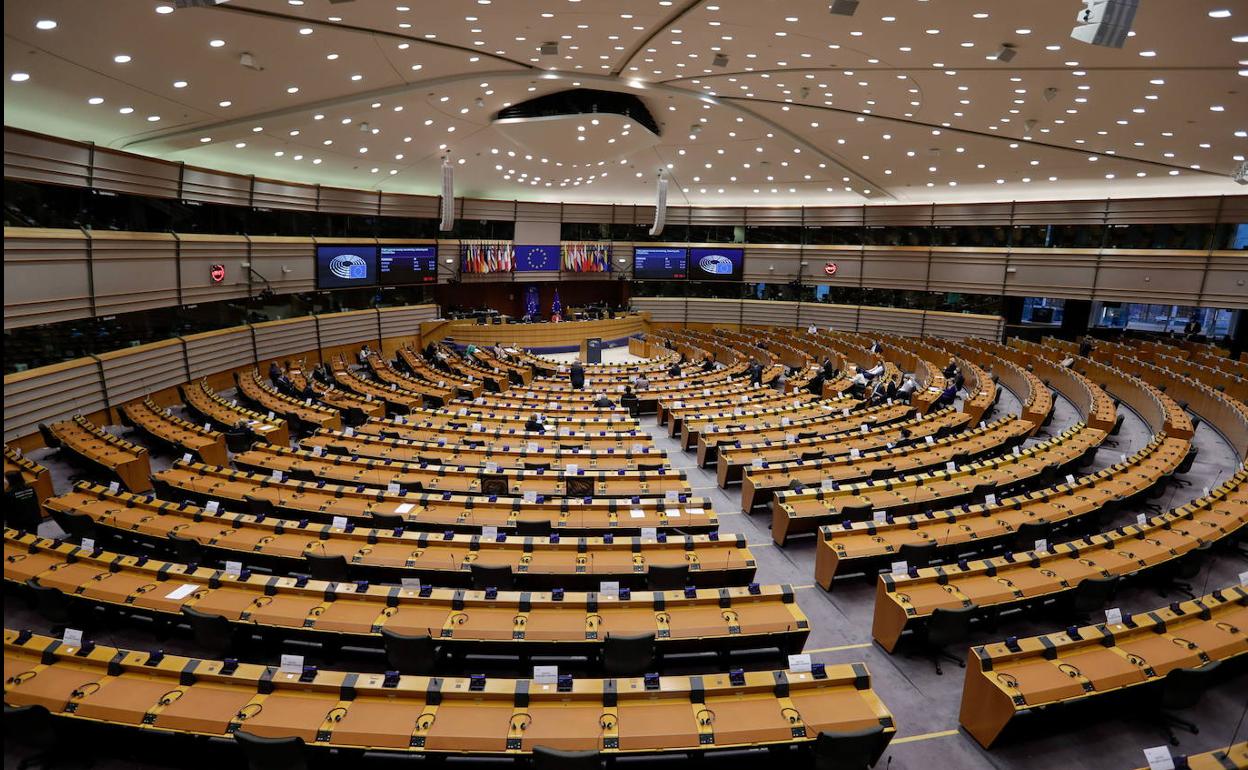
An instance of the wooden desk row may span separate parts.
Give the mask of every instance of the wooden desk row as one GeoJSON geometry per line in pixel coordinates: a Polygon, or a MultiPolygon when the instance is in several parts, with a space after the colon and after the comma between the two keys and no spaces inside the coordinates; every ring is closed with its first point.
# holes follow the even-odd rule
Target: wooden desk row
{"type": "Polygon", "coordinates": [[[957,551],[960,555],[992,547],[1029,525],[1045,525],[1048,529],[1100,511],[1107,505],[1144,496],[1180,464],[1188,451],[1189,441],[1158,436],[1126,461],[1056,486],[999,499],[994,503],[977,503],[933,513],[889,517],[885,520],[822,526],[816,554],[816,581],[829,591],[837,575],[871,570],[897,559],[903,545],[937,544],[939,550],[957,551]]]}
{"type": "Polygon", "coordinates": [[[186,408],[199,419],[205,421],[210,428],[226,431],[242,426],[251,432],[257,439],[279,444],[288,444],[290,440],[290,430],[286,421],[272,414],[266,416],[227,401],[209,388],[205,379],[179,386],[186,408]]]}
{"type": "Polygon", "coordinates": [[[460,495],[489,495],[519,497],[530,491],[548,497],[663,497],[670,493],[689,495],[693,492],[684,472],[661,469],[652,471],[583,469],[550,471],[477,467],[355,459],[336,455],[326,456],[316,452],[256,443],[250,450],[236,454],[233,463],[236,468],[262,473],[278,470],[295,479],[390,488],[392,484],[410,492],[450,492],[460,495]]]}
{"type": "Polygon", "coordinates": [[[217,501],[238,511],[254,507],[248,497],[284,516],[330,521],[337,515],[361,523],[371,521],[373,514],[401,515],[412,529],[476,531],[485,526],[513,529],[519,521],[548,521],[559,533],[581,535],[648,528],[669,528],[691,533],[712,532],[718,528],[718,520],[707,499],[696,497],[673,501],[644,498],[612,500],[536,499],[455,496],[451,494],[394,494],[361,486],[286,480],[226,468],[179,461],[154,476],[165,498],[217,501]]]}
{"type": "Polygon", "coordinates": [[[776,443],[788,444],[810,438],[860,429],[865,423],[868,429],[907,419],[916,412],[911,405],[900,403],[884,404],[857,411],[843,402],[825,402],[819,407],[824,410],[824,415],[778,427],[773,427],[763,422],[740,417],[727,424],[718,424],[699,433],[697,443],[697,460],[699,467],[706,467],[717,462],[719,449],[729,446],[739,449],[749,445],[776,443]]]}
{"type": "Polygon", "coordinates": [[[877,756],[896,732],[892,716],[870,688],[870,674],[862,664],[828,666],[818,679],[812,673],[746,672],[739,681],[729,675],[644,679],[574,680],[566,685],[526,680],[405,676],[309,669],[287,672],[273,666],[206,660],[94,645],[74,649],[58,639],[5,629],[6,703],[45,706],[54,716],[126,728],[135,736],[166,733],[226,737],[238,730],[262,737],[299,737],[316,749],[380,749],[411,754],[523,755],[536,746],[627,754],[812,743],[820,733],[881,729],[877,756]]]}
{"type": "Polygon", "coordinates": [[[305,438],[300,443],[304,449],[322,445],[326,452],[391,461],[478,467],[484,467],[487,462],[495,462],[500,468],[563,469],[570,465],[599,470],[617,470],[621,469],[656,470],[669,467],[666,455],[656,447],[644,445],[633,449],[618,450],[614,447],[598,450],[586,448],[564,449],[549,446],[549,442],[530,442],[523,440],[513,443],[491,444],[480,446],[447,445],[443,442],[385,438],[369,435],[321,432],[305,438]]]}
{"type": "MultiPolygon", "coordinates": [[[[444,345],[435,347],[447,356],[445,363],[448,368],[465,379],[470,386],[479,379],[483,385],[489,385],[499,392],[503,392],[511,388],[511,378],[507,372],[497,368],[485,366],[474,359],[470,361],[449,351],[444,345]]],[[[408,346],[403,346],[397,351],[396,366],[431,381],[435,381],[441,376],[444,380],[445,374],[425,359],[421,353],[408,346]]]]}
{"type": "MultiPolygon", "coordinates": [[[[340,368],[334,368],[331,373],[336,386],[365,399],[369,402],[376,401],[383,404],[387,413],[404,414],[415,412],[427,406],[425,395],[419,392],[400,387],[396,384],[383,385],[370,379],[342,364],[340,368]]],[[[442,401],[430,400],[428,405],[441,406],[442,401]]]]}
{"type": "Polygon", "coordinates": [[[34,490],[37,502],[41,505],[54,494],[50,471],[45,467],[28,458],[18,450],[6,444],[4,448],[4,463],[5,491],[8,492],[10,487],[9,478],[11,474],[20,474],[24,484],[34,490]]]}
{"type": "Polygon", "coordinates": [[[877,587],[872,636],[887,650],[893,652],[903,632],[925,622],[934,609],[974,607],[991,613],[1015,606],[1043,602],[1075,588],[1082,580],[1132,575],[1169,562],[1202,545],[1214,543],[1240,532],[1248,523],[1248,469],[1241,467],[1234,477],[1200,499],[1169,512],[1147,518],[1145,525],[1133,524],[1073,541],[1049,544],[1047,552],[1033,551],[969,562],[964,566],[911,569],[907,575],[881,574],[877,587]]]}
{"type": "MultiPolygon", "coordinates": [[[[367,357],[367,368],[372,377],[384,386],[394,385],[397,389],[410,394],[418,394],[434,405],[443,405],[457,396],[461,390],[456,383],[441,381],[430,382],[418,377],[409,377],[399,372],[377,355],[373,354],[367,357]]],[[[466,388],[468,394],[475,398],[480,395],[483,389],[481,385],[466,388]]]]}
{"type": "Polygon", "coordinates": [[[234,377],[239,399],[269,413],[283,417],[288,423],[293,422],[302,423],[317,429],[340,429],[342,425],[341,417],[335,409],[315,403],[312,399],[299,400],[279,392],[270,385],[264,382],[256,369],[245,372],[235,372],[234,377]]]}
{"type": "Polygon", "coordinates": [[[849,454],[854,450],[861,452],[875,450],[904,441],[902,431],[908,431],[912,441],[924,441],[930,436],[934,440],[951,435],[969,426],[970,416],[950,406],[924,415],[916,414],[905,420],[891,422],[862,432],[860,424],[839,432],[801,438],[791,442],[721,447],[716,461],[717,479],[722,488],[742,481],[748,469],[776,464],[816,462],[825,458],[849,454]]]}
{"type": "MultiPolygon", "coordinates": [[[[1243,770],[1248,767],[1248,741],[1242,741],[1231,746],[1191,755],[1180,755],[1187,764],[1183,766],[1176,763],[1176,767],[1185,767],[1189,770],[1243,770]]],[[[1146,767],[1136,770],[1151,770],[1146,767]]]]}
{"type": "Polygon", "coordinates": [[[961,725],[985,748],[990,747],[1014,720],[1062,706],[1158,684],[1170,671],[1203,667],[1216,662],[1226,662],[1248,654],[1248,587],[1238,584],[1188,602],[1178,602],[1150,612],[1124,616],[1121,624],[1100,623],[1062,632],[975,647],[968,659],[960,716],[961,725]]]}
{"type": "Polygon", "coordinates": [[[152,489],[150,459],[147,449],[119,438],[94,425],[81,416],[76,416],[69,420],[58,422],[50,426],[50,430],[60,444],[61,449],[85,463],[117,477],[125,488],[133,492],[143,492],[152,489]]]}
{"type": "Polygon", "coordinates": [[[1078,423],[1057,436],[1028,448],[1015,447],[1015,453],[974,462],[948,470],[899,477],[887,480],[859,483],[827,490],[777,492],[772,498],[773,538],[777,544],[783,544],[789,535],[815,532],[819,525],[831,520],[867,518],[874,511],[907,512],[911,509],[945,507],[957,501],[989,493],[1000,494],[1047,473],[1054,473],[1087,460],[1107,435],[1078,423]]]}
{"type": "Polygon", "coordinates": [[[223,465],[229,463],[224,434],[174,416],[167,410],[160,407],[148,397],[126,403],[122,408],[122,422],[158,444],[166,447],[176,454],[189,453],[205,463],[223,465]]]}
{"type": "Polygon", "coordinates": [[[624,426],[623,430],[575,431],[564,429],[553,429],[543,433],[525,431],[522,423],[508,423],[511,427],[499,427],[490,429],[467,420],[464,424],[452,423],[436,427],[418,427],[390,421],[365,423],[356,431],[344,431],[344,435],[362,434],[436,443],[478,446],[511,442],[521,445],[551,449],[589,448],[599,450],[632,448],[653,446],[653,439],[648,432],[624,426]]]}
{"type": "Polygon", "coordinates": [[[408,636],[427,636],[456,651],[521,657],[546,654],[595,655],[608,635],[654,634],[660,650],[669,656],[690,652],[775,649],[795,653],[803,647],[810,626],[788,585],[662,591],[600,592],[477,590],[373,584],[366,581],[343,583],[254,574],[249,568],[236,572],[119,554],[5,530],[5,580],[18,585],[30,581],[88,602],[166,619],[179,615],[184,607],[226,618],[230,623],[281,637],[330,644],[343,641],[379,648],[382,628],[408,636]]]}
{"type": "Polygon", "coordinates": [[[840,453],[832,457],[794,463],[772,464],[766,463],[745,469],[742,492],[742,511],[748,513],[758,506],[770,505],[776,493],[788,490],[794,480],[804,487],[818,487],[826,483],[844,484],[866,482],[880,476],[891,478],[946,469],[949,462],[961,465],[978,461],[1020,444],[1034,429],[1031,423],[1011,417],[1005,417],[997,421],[928,442],[911,440],[898,446],[880,448],[854,454],[840,453]]]}
{"type": "Polygon", "coordinates": [[[358,410],[367,418],[385,418],[385,407],[384,402],[369,400],[347,390],[331,385],[327,385],[316,379],[306,375],[302,368],[303,361],[299,361],[299,366],[284,370],[285,375],[297,389],[302,391],[310,382],[319,402],[342,413],[352,409],[358,410]]]}
{"type": "Polygon", "coordinates": [[[993,354],[1015,363],[1037,375],[1049,386],[1054,388],[1073,404],[1084,421],[1093,428],[1109,431],[1114,426],[1117,415],[1115,405],[1109,395],[1084,375],[1072,369],[1060,366],[1058,362],[1065,359],[1066,354],[1056,354],[1038,345],[1016,338],[1010,338],[1008,346],[986,341],[977,341],[978,345],[993,354]]]}
{"type": "MultiPolygon", "coordinates": [[[[687,435],[686,422],[708,423],[725,417],[729,418],[743,414],[780,414],[790,420],[815,416],[820,412],[809,411],[817,406],[812,403],[814,396],[807,393],[798,394],[777,392],[772,388],[759,387],[736,395],[724,394],[707,388],[699,397],[677,401],[664,399],[659,401],[657,416],[659,425],[667,428],[669,436],[675,437],[687,435]]],[[[689,443],[687,438],[682,438],[682,448],[689,449],[689,443]]]]}
{"type": "Polygon", "coordinates": [[[813,401],[813,395],[803,394],[785,394],[791,401],[786,404],[759,405],[738,403],[730,408],[707,409],[696,415],[688,415],[679,420],[678,434],[682,451],[700,446],[699,439],[707,432],[718,433],[726,428],[731,429],[738,425],[760,430],[790,427],[800,430],[826,419],[833,410],[858,407],[861,402],[840,397],[813,401]]]}
{"type": "Polygon", "coordinates": [[[529,587],[596,588],[603,580],[634,588],[645,588],[650,567],[689,565],[689,586],[745,585],[753,580],[756,564],[743,535],[683,535],[575,537],[520,536],[503,532],[489,538],[479,535],[412,532],[369,524],[340,526],[233,513],[126,493],[111,494],[105,487],[82,482],[70,493],[49,499],[48,508],[55,518],[84,514],[101,530],[97,540],[109,535],[167,549],[171,535],[194,540],[222,561],[232,560],[254,567],[268,567],[286,573],[306,571],[305,556],[343,556],[350,572],[362,578],[417,578],[440,585],[469,585],[472,565],[510,567],[518,583],[529,587]]]}
{"type": "MultiPolygon", "coordinates": [[[[399,349],[393,362],[387,366],[389,370],[412,379],[432,384],[438,387],[452,387],[461,397],[476,398],[485,391],[485,380],[470,373],[461,377],[435,367],[409,348],[405,347],[399,349]]],[[[490,379],[497,386],[499,380],[507,380],[506,375],[496,374],[490,379]]]]}

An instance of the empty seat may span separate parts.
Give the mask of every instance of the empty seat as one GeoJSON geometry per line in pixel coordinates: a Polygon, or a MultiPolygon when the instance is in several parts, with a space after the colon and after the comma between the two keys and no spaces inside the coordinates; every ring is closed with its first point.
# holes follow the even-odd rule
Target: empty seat
{"type": "Polygon", "coordinates": [[[648,587],[653,590],[675,590],[683,588],[688,585],[689,573],[689,564],[677,565],[653,565],[649,566],[647,574],[648,587]]]}
{"type": "Polygon", "coordinates": [[[596,770],[601,767],[602,761],[600,753],[594,750],[584,751],[569,751],[553,749],[538,745],[533,747],[533,767],[537,770],[596,770]]]}
{"type": "Polygon", "coordinates": [[[514,588],[515,584],[514,574],[511,567],[507,565],[499,566],[489,566],[474,563],[470,565],[473,588],[479,590],[488,588],[509,589],[514,588]]]}
{"type": "Polygon", "coordinates": [[[349,580],[349,571],[345,556],[341,554],[329,555],[310,553],[305,553],[305,559],[307,563],[309,572],[313,579],[334,582],[343,582],[349,580]]]}
{"type": "Polygon", "coordinates": [[[518,536],[533,537],[548,537],[552,534],[553,528],[552,523],[548,520],[517,520],[516,525],[516,532],[518,536]]]}
{"type": "Polygon", "coordinates": [[[604,640],[601,654],[603,673],[609,677],[636,677],[653,670],[656,656],[656,635],[652,633],[633,635],[608,634],[604,640]]]}
{"type": "Polygon", "coordinates": [[[402,634],[383,627],[380,631],[385,649],[387,661],[390,668],[409,675],[430,675],[434,673],[438,658],[438,649],[435,641],[430,635],[412,635],[402,634]]]}
{"type": "Polygon", "coordinates": [[[195,641],[197,653],[213,657],[225,657],[234,651],[238,637],[237,633],[226,617],[218,614],[205,613],[190,607],[183,606],[181,610],[182,617],[189,623],[195,641]]]}
{"type": "Polygon", "coordinates": [[[233,733],[236,742],[241,748],[248,763],[249,770],[307,770],[308,765],[305,756],[305,743],[301,737],[266,738],[254,735],[242,730],[233,733]]]}
{"type": "Polygon", "coordinates": [[[875,764],[885,745],[884,728],[878,724],[861,730],[831,733],[820,731],[814,745],[814,770],[866,770],[875,764]]]}

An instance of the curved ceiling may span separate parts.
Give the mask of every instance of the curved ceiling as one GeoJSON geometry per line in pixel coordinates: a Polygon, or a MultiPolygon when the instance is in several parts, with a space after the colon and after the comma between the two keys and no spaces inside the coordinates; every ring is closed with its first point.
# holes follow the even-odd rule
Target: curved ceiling
{"type": "Polygon", "coordinates": [[[656,172],[668,168],[673,202],[695,205],[839,204],[864,202],[942,202],[1235,193],[1244,191],[1229,178],[1248,150],[1248,6],[1241,0],[1144,1],[1124,49],[1094,47],[1069,38],[1080,0],[863,0],[855,17],[831,15],[826,2],[806,0],[231,0],[215,7],[176,8],[159,0],[5,0],[5,124],[212,168],[304,182],[437,195],[442,156],[455,162],[457,196],[546,201],[652,203],[656,172]],[[545,94],[578,87],[626,91],[644,100],[663,130],[657,142],[629,141],[619,120],[563,122],[562,133],[524,142],[491,121],[499,109],[545,94]],[[1019,52],[1009,64],[994,59],[1006,42],[1019,52]],[[545,43],[558,43],[558,54],[542,55],[545,43]]]}

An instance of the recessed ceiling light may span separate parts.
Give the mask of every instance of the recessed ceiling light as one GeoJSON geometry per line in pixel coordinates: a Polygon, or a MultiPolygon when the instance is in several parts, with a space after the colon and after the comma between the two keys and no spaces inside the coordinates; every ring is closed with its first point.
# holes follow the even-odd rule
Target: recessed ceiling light
{"type": "Polygon", "coordinates": [[[156,115],[152,115],[147,117],[147,121],[150,122],[156,122],[160,120],[160,116],[156,115]]]}
{"type": "Polygon", "coordinates": [[[209,41],[209,46],[215,48],[219,48],[225,46],[225,41],[220,39],[214,39],[209,41]]]}
{"type": "Polygon", "coordinates": [[[1212,18],[1222,19],[1230,17],[1233,13],[1229,10],[1225,9],[1218,9],[1209,11],[1208,15],[1212,18]]]}
{"type": "Polygon", "coordinates": [[[113,57],[114,62],[119,64],[123,64],[128,63],[132,60],[132,56],[125,54],[118,54],[113,57]]]}
{"type": "Polygon", "coordinates": [[[30,79],[30,74],[23,72],[15,72],[10,75],[10,80],[14,82],[24,82],[30,79]]]}
{"type": "Polygon", "coordinates": [[[224,108],[232,106],[232,102],[228,100],[223,100],[218,103],[218,106],[224,108]]]}
{"type": "Polygon", "coordinates": [[[104,98],[96,96],[98,97],[92,97],[87,100],[89,105],[98,105],[104,102],[104,98]]]}
{"type": "Polygon", "coordinates": [[[210,137],[204,136],[206,137],[202,137],[198,140],[202,143],[207,143],[211,141],[211,137],[210,137]]]}
{"type": "Polygon", "coordinates": [[[173,82],[173,87],[179,89],[187,87],[189,85],[187,81],[182,80],[178,80],[173,82]]]}
{"type": "Polygon", "coordinates": [[[155,9],[156,13],[163,15],[173,13],[175,7],[168,5],[158,5],[155,9]]]}
{"type": "Polygon", "coordinates": [[[299,34],[305,36],[313,34],[313,29],[309,27],[305,27],[298,30],[299,34]]]}
{"type": "Polygon", "coordinates": [[[134,112],[134,107],[126,106],[119,109],[119,113],[124,115],[125,114],[130,114],[134,112]]]}
{"type": "Polygon", "coordinates": [[[50,30],[55,29],[58,25],[56,21],[48,19],[41,19],[36,22],[36,28],[40,30],[50,30]]]}

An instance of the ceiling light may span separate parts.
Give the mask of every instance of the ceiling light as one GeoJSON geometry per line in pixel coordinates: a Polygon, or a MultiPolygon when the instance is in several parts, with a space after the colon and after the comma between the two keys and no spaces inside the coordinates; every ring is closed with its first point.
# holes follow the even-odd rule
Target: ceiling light
{"type": "Polygon", "coordinates": [[[1218,9],[1216,10],[1212,10],[1208,12],[1209,17],[1219,19],[1231,17],[1232,11],[1225,9],[1218,9]]]}
{"type": "Polygon", "coordinates": [[[23,72],[15,72],[10,75],[10,80],[14,82],[24,82],[30,79],[30,74],[23,72]]]}
{"type": "Polygon", "coordinates": [[[220,48],[225,46],[225,41],[220,39],[214,39],[209,41],[210,47],[216,48],[220,48]]]}
{"type": "Polygon", "coordinates": [[[155,8],[155,11],[159,14],[164,15],[172,13],[174,10],[173,6],[167,5],[160,5],[155,8]]]}
{"type": "Polygon", "coordinates": [[[187,87],[189,85],[187,81],[180,80],[175,82],[174,80],[173,87],[179,89],[187,87]]]}
{"type": "Polygon", "coordinates": [[[42,19],[37,21],[35,25],[37,29],[46,31],[54,29],[58,26],[56,21],[47,19],[42,19]]]}
{"type": "Polygon", "coordinates": [[[118,54],[113,57],[114,62],[119,64],[123,64],[128,63],[132,60],[132,56],[125,54],[118,54]]]}
{"type": "Polygon", "coordinates": [[[92,97],[87,100],[89,105],[98,105],[104,102],[104,98],[96,96],[98,97],[92,97]]]}
{"type": "Polygon", "coordinates": [[[126,115],[130,114],[134,112],[134,108],[129,106],[125,106],[119,109],[120,114],[126,115]]]}

